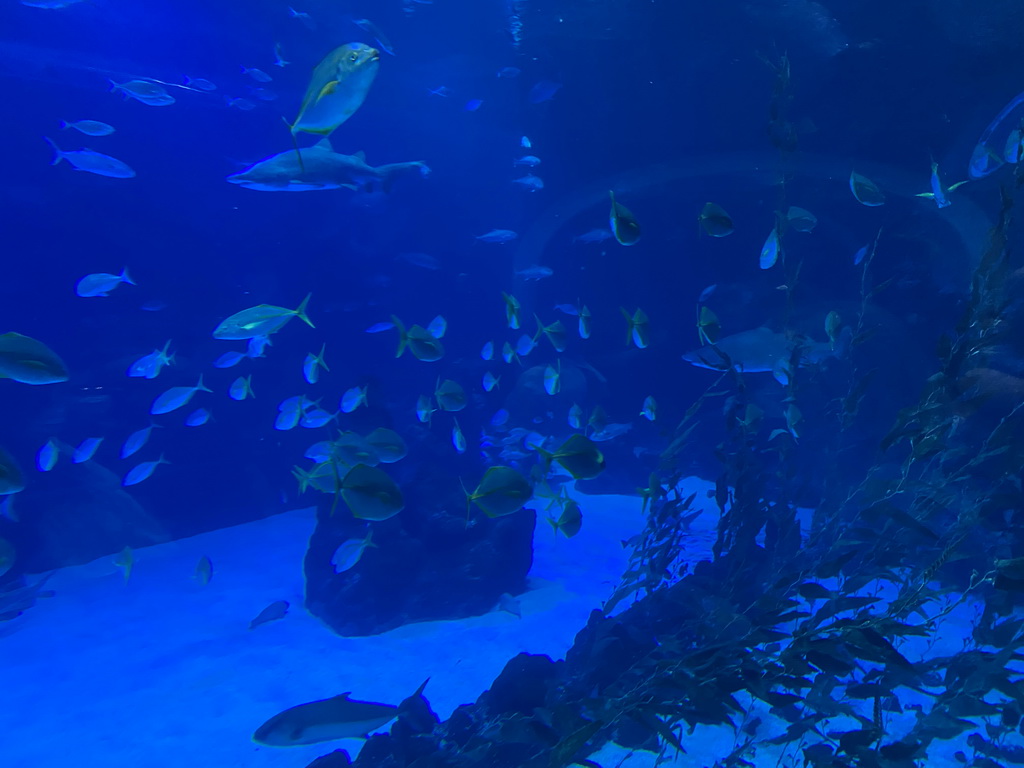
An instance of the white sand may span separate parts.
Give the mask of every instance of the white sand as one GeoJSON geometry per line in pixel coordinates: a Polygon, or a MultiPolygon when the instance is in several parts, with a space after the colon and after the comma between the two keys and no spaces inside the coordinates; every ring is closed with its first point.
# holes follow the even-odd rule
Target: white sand
{"type": "MultiPolygon", "coordinates": [[[[54,574],[47,586],[58,592],[12,622],[0,623],[4,739],[0,739],[0,768],[263,768],[303,768],[316,757],[341,747],[356,755],[361,739],[290,748],[254,745],[250,735],[265,719],[290,706],[348,691],[356,698],[397,704],[429,676],[426,696],[442,719],[486,690],[507,661],[519,652],[544,653],[561,659],[588,617],[616,589],[629,553],[620,543],[640,531],[644,522],[637,497],[575,495],[583,508],[584,522],[580,535],[568,541],[539,518],[529,592],[521,595],[522,619],[501,611],[470,619],[412,624],[375,637],[339,638],[303,610],[301,561],[314,523],[313,509],[297,510],[259,521],[137,551],[135,569],[127,585],[111,556],[54,574]],[[248,622],[271,602],[283,599],[292,603],[286,618],[248,631],[248,622]],[[200,556],[210,556],[216,573],[205,588],[191,579],[200,556]]],[[[680,766],[712,765],[738,743],[731,727],[702,727],[682,738],[688,752],[670,764],[680,766]]],[[[927,649],[929,656],[957,651],[978,607],[969,601],[943,620],[942,648],[927,649]]],[[[644,752],[628,755],[613,744],[592,757],[605,767],[651,768],[655,756],[644,752]]],[[[716,514],[709,511],[696,521],[687,556],[694,560],[708,556],[716,514]]],[[[799,765],[797,750],[760,747],[756,760],[763,765],[799,765]]],[[[955,766],[952,752],[963,747],[965,736],[932,745],[929,765],[955,766]]],[[[782,732],[786,726],[755,701],[752,709],[762,716],[761,739],[782,732]]],[[[893,736],[912,726],[910,713],[888,722],[893,736]]],[[[930,699],[900,688],[900,699],[930,705],[930,699]]],[[[707,484],[689,480],[704,508],[707,484]]],[[[835,717],[829,730],[857,727],[835,717]]],[[[926,649],[908,643],[910,658],[926,649]]]]}
{"type": "Polygon", "coordinates": [[[513,655],[523,651],[562,658],[591,611],[610,595],[625,568],[628,553],[619,542],[642,529],[639,498],[579,496],[585,520],[581,533],[572,540],[554,536],[549,524],[539,520],[530,591],[521,596],[522,620],[502,611],[464,620],[419,623],[367,638],[339,638],[303,610],[301,563],[314,522],[313,509],[298,510],[255,522],[137,551],[135,569],[127,585],[110,557],[56,573],[47,586],[57,592],[0,629],[5,738],[0,739],[0,765],[4,768],[99,767],[301,768],[317,756],[342,746],[355,755],[361,739],[286,749],[254,745],[250,735],[264,720],[289,706],[350,691],[355,698],[396,704],[430,676],[426,695],[438,714],[445,719],[457,705],[475,700],[513,655]],[[287,618],[248,631],[248,622],[271,602],[283,599],[292,603],[287,618]],[[202,555],[210,556],[216,572],[205,588],[191,579],[196,564],[202,555]]]}

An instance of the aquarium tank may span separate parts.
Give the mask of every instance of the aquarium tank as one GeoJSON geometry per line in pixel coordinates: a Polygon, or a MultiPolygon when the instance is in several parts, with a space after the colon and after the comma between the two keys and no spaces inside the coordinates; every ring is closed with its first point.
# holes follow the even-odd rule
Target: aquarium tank
{"type": "Polygon", "coordinates": [[[3,153],[0,324],[0,768],[656,768],[1010,768],[1024,761],[1024,5],[1016,0],[116,0],[4,0],[0,10],[3,153]]]}

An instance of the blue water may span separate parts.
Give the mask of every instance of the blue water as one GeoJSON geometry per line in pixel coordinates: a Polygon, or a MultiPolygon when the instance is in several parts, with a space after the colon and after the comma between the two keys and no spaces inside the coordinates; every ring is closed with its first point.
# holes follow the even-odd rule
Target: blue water
{"type": "MultiPolygon", "coordinates": [[[[322,539],[309,552],[327,552],[365,525],[330,515],[332,495],[300,491],[291,472],[310,444],[347,432],[392,428],[409,444],[409,457],[385,468],[407,496],[399,538],[435,549],[449,534],[436,520],[462,525],[464,497],[490,465],[513,465],[543,494],[546,463],[527,447],[500,454],[511,429],[537,432],[550,452],[576,431],[566,419],[573,403],[629,430],[600,444],[606,470],[578,486],[588,494],[636,494],[656,471],[667,486],[682,476],[725,477],[721,447],[730,397],[747,398],[763,413],[762,456],[786,440],[785,467],[767,489],[804,508],[855,489],[879,459],[877,445],[939,367],[934,350],[971,305],[971,281],[1016,170],[1012,163],[949,194],[952,205],[941,210],[924,197],[933,160],[946,186],[964,180],[979,137],[1020,90],[1022,12],[1012,3],[755,0],[703,3],[638,0],[312,1],[297,8],[316,21],[312,30],[279,1],[219,3],[89,1],[41,9],[8,0],[0,10],[2,330],[43,341],[67,363],[69,381],[39,386],[2,381],[0,441],[26,478],[0,528],[16,555],[0,578],[10,584],[140,548],[319,504],[322,539]],[[370,166],[420,160],[431,169],[427,178],[401,177],[390,191],[256,192],[227,183],[226,177],[293,146],[289,131],[313,67],[339,44],[375,41],[351,20],[368,17],[393,43],[363,106],[329,138],[338,153],[364,152],[370,166]],[[705,406],[683,450],[666,453],[688,409],[720,374],[690,366],[680,356],[700,345],[696,324],[702,292],[726,336],[762,326],[822,344],[829,311],[870,335],[785,389],[767,372],[740,372],[741,385],[705,406]],[[212,338],[218,322],[259,303],[294,308],[308,292],[311,328],[295,319],[273,337],[265,356],[219,371],[212,361],[245,343],[212,338]],[[369,404],[319,429],[274,430],[278,402],[303,393],[333,414],[343,391],[366,385],[369,404]],[[443,315],[449,325],[440,362],[396,357],[397,331],[363,332],[394,315],[410,326],[443,315]],[[535,315],[568,328],[569,347],[559,355],[544,337],[522,362],[481,361],[479,348],[536,333],[535,315]],[[415,418],[416,397],[431,394],[439,378],[460,381],[470,397],[457,419],[469,448],[455,451],[452,414],[437,413],[428,426],[415,418]],[[757,267],[762,243],[790,204],[809,209],[819,222],[812,233],[783,232],[784,262],[769,271],[757,267]],[[88,148],[128,163],[135,178],[108,178],[55,164],[44,136],[66,151],[88,148]],[[643,236],[635,246],[573,241],[587,231],[609,226],[609,189],[637,217],[643,236]],[[177,103],[156,108],[110,92],[108,80],[164,82],[177,103]],[[151,401],[170,387],[194,385],[201,374],[210,389],[178,412],[150,417],[151,401]],[[836,406],[868,370],[874,371],[858,414],[843,427],[841,451],[834,453],[836,406]],[[135,282],[93,299],[74,294],[80,277],[127,268],[135,282]],[[176,360],[154,380],[126,377],[128,365],[170,340],[176,360]],[[725,207],[737,227],[720,240],[703,234],[697,216],[708,200],[725,207]],[[851,170],[871,178],[887,195],[881,208],[859,206],[847,186],[851,170]],[[645,349],[630,343],[622,312],[640,307],[651,320],[645,349]],[[329,369],[314,386],[302,380],[302,359],[325,344],[329,369]],[[160,425],[140,454],[120,460],[123,439],[152,421],[160,425]],[[553,307],[579,302],[593,313],[592,338],[578,338],[576,320],[553,307]],[[127,490],[120,482],[135,464],[164,456],[170,462],[127,490]],[[88,436],[105,438],[89,466],[71,465],[70,451],[88,436]],[[110,136],[84,136],[60,121],[100,120],[117,128],[110,136]],[[63,450],[52,473],[36,469],[37,450],[52,438],[63,450]],[[236,403],[226,395],[231,381],[251,374],[255,398],[236,403]],[[522,331],[507,327],[502,291],[522,303],[522,331]],[[539,383],[547,366],[562,366],[561,393],[548,395],[539,383]],[[866,274],[854,253],[877,237],[879,246],[866,274]],[[475,240],[492,228],[519,233],[506,245],[475,240]],[[515,272],[538,264],[552,269],[550,277],[528,282],[515,272]],[[199,406],[212,411],[210,423],[186,428],[185,417],[199,406]],[[182,90],[183,76],[211,80],[215,91],[182,90]],[[785,412],[796,391],[804,423],[795,429],[785,412]],[[544,179],[536,192],[513,182],[529,172],[544,179]],[[639,415],[646,396],[658,401],[656,421],[639,415]],[[409,253],[428,254],[438,269],[410,264],[409,253]],[[480,386],[485,370],[502,378],[493,393],[480,386]],[[242,67],[258,67],[274,79],[258,84],[242,67]],[[527,153],[542,160],[533,170],[512,163],[527,153]],[[253,110],[230,107],[224,97],[249,99],[253,110]],[[491,424],[499,408],[512,414],[504,428],[491,424]],[[275,43],[290,64],[274,66],[275,43]]],[[[998,422],[1021,396],[1019,322],[1011,301],[1003,309],[1012,332],[984,366],[1006,376],[987,392],[999,403],[980,418],[998,422]]],[[[972,566],[982,574],[1017,548],[992,545],[972,566]]],[[[471,598],[457,606],[431,606],[433,619],[463,619],[471,598]]],[[[491,605],[508,586],[499,580],[481,586],[479,604],[491,605]]],[[[525,544],[513,584],[525,591],[531,550],[525,544]]],[[[970,426],[956,438],[977,452],[986,431],[970,426]]]]}

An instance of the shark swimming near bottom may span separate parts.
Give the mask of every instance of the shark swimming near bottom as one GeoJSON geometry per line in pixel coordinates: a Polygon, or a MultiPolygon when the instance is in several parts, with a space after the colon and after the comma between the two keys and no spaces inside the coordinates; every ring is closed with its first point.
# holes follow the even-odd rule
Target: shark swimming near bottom
{"type": "Polygon", "coordinates": [[[682,359],[697,367],[721,371],[727,370],[730,366],[739,373],[771,372],[782,385],[787,385],[790,377],[790,366],[795,352],[799,349],[799,367],[819,364],[828,358],[844,356],[853,332],[845,327],[834,345],[826,342],[818,342],[799,336],[791,338],[765,327],[759,327],[719,339],[715,344],[705,346],[683,354],[682,359]]]}
{"type": "Polygon", "coordinates": [[[289,149],[262,160],[237,173],[228,176],[227,181],[249,189],[264,191],[312,191],[344,188],[366,191],[382,190],[388,192],[396,178],[407,175],[427,176],[431,171],[426,164],[418,161],[388,164],[376,167],[369,166],[362,151],[350,156],[336,153],[328,139],[324,138],[314,146],[297,150],[289,149]]]}
{"type": "Polygon", "coordinates": [[[368,738],[369,734],[397,718],[410,733],[429,733],[439,720],[422,693],[430,678],[426,679],[416,691],[397,706],[351,699],[348,693],[291,707],[270,718],[255,731],[252,738],[258,744],[282,747],[313,744],[347,738],[368,738]]]}
{"type": "Polygon", "coordinates": [[[398,717],[399,710],[397,706],[354,700],[346,693],[329,699],[314,701],[289,708],[269,719],[254,732],[253,741],[268,746],[291,746],[312,744],[346,738],[367,738],[368,734],[398,717]]]}

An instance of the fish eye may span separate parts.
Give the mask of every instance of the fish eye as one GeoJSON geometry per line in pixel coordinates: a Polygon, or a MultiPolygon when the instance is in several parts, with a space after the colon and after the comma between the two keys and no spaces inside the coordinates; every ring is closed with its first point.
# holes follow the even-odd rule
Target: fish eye
{"type": "Polygon", "coordinates": [[[353,53],[351,54],[350,55],[350,61],[355,62],[358,58],[357,54],[353,53]]]}

